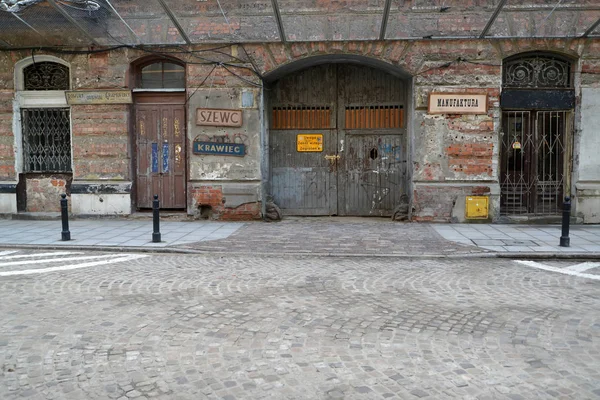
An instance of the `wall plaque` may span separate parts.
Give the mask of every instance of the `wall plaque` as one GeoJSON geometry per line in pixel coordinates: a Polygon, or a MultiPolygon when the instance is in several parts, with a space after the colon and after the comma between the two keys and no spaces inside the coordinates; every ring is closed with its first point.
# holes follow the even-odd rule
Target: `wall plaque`
{"type": "Polygon", "coordinates": [[[233,156],[237,156],[241,157],[245,156],[245,145],[238,143],[219,143],[211,142],[193,141],[193,153],[203,155],[216,155],[233,156]]]}
{"type": "Polygon", "coordinates": [[[242,110],[220,109],[208,109],[198,108],[196,116],[196,125],[208,126],[242,127],[242,110]]]}
{"type": "Polygon", "coordinates": [[[323,152],[323,134],[297,134],[297,152],[323,152]]]}
{"type": "Polygon", "coordinates": [[[428,114],[487,114],[487,93],[474,94],[468,93],[438,93],[434,92],[429,94],[428,109],[428,114]]]}
{"type": "Polygon", "coordinates": [[[73,105],[104,104],[128,104],[132,103],[132,95],[130,90],[105,90],[83,91],[80,90],[76,91],[66,91],[65,94],[67,103],[73,105]]]}

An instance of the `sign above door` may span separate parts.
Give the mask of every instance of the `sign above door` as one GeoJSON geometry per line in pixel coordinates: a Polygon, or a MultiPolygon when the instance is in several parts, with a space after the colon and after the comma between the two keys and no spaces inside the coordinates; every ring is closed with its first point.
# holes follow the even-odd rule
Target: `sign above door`
{"type": "Polygon", "coordinates": [[[205,126],[213,126],[238,127],[242,127],[242,117],[243,113],[242,110],[220,109],[216,109],[198,108],[196,114],[196,125],[205,126]]]}

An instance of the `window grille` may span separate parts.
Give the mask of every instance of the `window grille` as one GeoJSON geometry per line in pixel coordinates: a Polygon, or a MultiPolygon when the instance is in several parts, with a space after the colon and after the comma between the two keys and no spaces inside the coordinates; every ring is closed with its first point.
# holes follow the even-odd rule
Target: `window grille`
{"type": "Polygon", "coordinates": [[[504,63],[503,80],[503,86],[506,88],[571,88],[571,62],[557,57],[546,55],[536,55],[507,61],[504,63]]]}
{"type": "Polygon", "coordinates": [[[43,91],[52,90],[69,90],[69,68],[61,64],[50,62],[40,62],[29,65],[23,69],[24,81],[24,90],[39,90],[43,91]]]}
{"type": "Polygon", "coordinates": [[[24,166],[25,172],[71,172],[70,116],[68,108],[44,108],[40,109],[21,109],[23,138],[24,166]]]}

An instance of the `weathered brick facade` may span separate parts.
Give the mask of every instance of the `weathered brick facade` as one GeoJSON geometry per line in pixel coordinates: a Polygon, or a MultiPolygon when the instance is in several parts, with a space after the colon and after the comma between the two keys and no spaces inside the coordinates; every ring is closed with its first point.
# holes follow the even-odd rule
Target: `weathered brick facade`
{"type": "MultiPolygon", "coordinates": [[[[269,131],[268,111],[269,91],[260,89],[262,75],[267,83],[296,70],[296,65],[308,66],[326,62],[354,61],[396,72],[410,85],[410,107],[408,111],[410,196],[411,218],[417,221],[450,221],[456,211],[457,198],[471,195],[490,195],[492,218],[496,219],[499,207],[499,136],[501,129],[502,63],[508,56],[531,51],[557,53],[573,58],[576,97],[573,178],[576,182],[580,166],[577,155],[582,128],[579,106],[582,88],[600,88],[600,40],[587,38],[378,40],[376,31],[372,40],[336,40],[335,34],[316,31],[309,41],[285,43],[251,40],[246,43],[222,46],[215,50],[213,44],[184,46],[172,54],[173,48],[154,46],[149,52],[128,48],[89,54],[65,54],[45,52],[70,64],[72,90],[134,88],[134,63],[152,53],[167,53],[186,65],[186,178],[187,214],[205,217],[210,208],[210,218],[231,219],[259,219],[269,177],[265,140],[269,131]],[[487,115],[431,114],[427,113],[428,97],[431,92],[486,93],[487,115]],[[198,107],[244,109],[244,127],[234,131],[221,128],[203,128],[195,125],[195,112],[198,107]],[[247,153],[242,159],[193,155],[192,144],[195,139],[223,140],[234,136],[246,145],[247,153]],[[231,185],[243,185],[235,190],[236,201],[228,205],[226,192],[231,185]],[[242,97],[251,94],[252,104],[242,107],[242,97]]],[[[136,178],[134,116],[133,105],[70,105],[72,140],[73,184],[123,184],[135,187],[136,178]]],[[[20,138],[15,130],[19,98],[15,85],[15,63],[31,56],[29,51],[0,51],[0,181],[16,183],[19,179],[20,138]]],[[[69,193],[68,184],[58,185],[56,179],[31,177],[26,185],[27,211],[56,211],[59,193],[69,193]]],[[[243,20],[232,14],[229,26],[210,17],[193,28],[192,37],[222,36],[233,30],[245,29],[243,20]]],[[[448,31],[475,32],[482,30],[481,19],[468,13],[443,19],[448,31]]],[[[176,34],[172,27],[158,23],[154,26],[133,26],[140,35],[167,40],[176,34]]],[[[327,12],[364,7],[364,2],[330,2],[327,12]]],[[[129,200],[132,212],[137,207],[133,189],[118,192],[129,200]]],[[[310,1],[287,6],[287,13],[312,7],[310,1]]],[[[391,29],[398,34],[402,26],[399,15],[391,29]]],[[[596,188],[579,194],[597,199],[596,188]]],[[[366,14],[382,11],[375,6],[364,10],[366,14]]],[[[581,214],[584,220],[592,222],[597,219],[581,214]]],[[[426,30],[428,21],[424,17],[421,28],[426,30]]],[[[300,29],[297,38],[309,34],[300,29]]],[[[518,15],[511,15],[513,22],[518,21],[518,15]]],[[[201,10],[209,6],[198,2],[201,10]]],[[[535,22],[527,18],[525,26],[535,22]]],[[[255,17],[262,15],[260,7],[255,17]]]]}

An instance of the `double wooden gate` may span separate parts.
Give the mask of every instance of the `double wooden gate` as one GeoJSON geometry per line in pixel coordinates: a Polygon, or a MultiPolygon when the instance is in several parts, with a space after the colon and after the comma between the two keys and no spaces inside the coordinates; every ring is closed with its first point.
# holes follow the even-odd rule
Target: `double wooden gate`
{"type": "Polygon", "coordinates": [[[405,108],[407,92],[403,81],[382,71],[362,66],[339,64],[329,64],[310,68],[284,78],[277,82],[271,90],[270,147],[270,173],[271,195],[286,215],[330,215],[391,216],[407,192],[407,165],[405,108]],[[308,135],[321,144],[308,150],[300,148],[298,142],[302,135],[308,135]]]}

